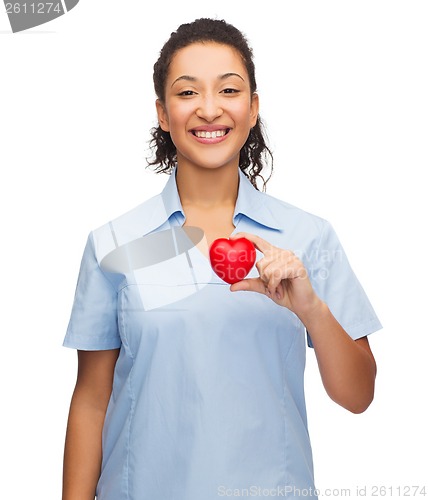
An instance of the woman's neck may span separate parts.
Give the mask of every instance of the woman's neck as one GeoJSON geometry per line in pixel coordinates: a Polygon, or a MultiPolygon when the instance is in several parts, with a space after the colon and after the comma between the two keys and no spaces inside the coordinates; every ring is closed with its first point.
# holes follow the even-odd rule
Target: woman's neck
{"type": "Polygon", "coordinates": [[[239,174],[237,168],[231,166],[215,168],[203,168],[180,164],[177,166],[176,181],[181,203],[183,207],[195,207],[206,210],[227,206],[235,206],[238,193],[239,179],[239,174]]]}

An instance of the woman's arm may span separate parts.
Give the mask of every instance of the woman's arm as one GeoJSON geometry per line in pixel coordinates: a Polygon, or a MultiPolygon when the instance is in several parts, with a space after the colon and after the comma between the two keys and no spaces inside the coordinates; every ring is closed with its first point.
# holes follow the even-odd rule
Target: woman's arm
{"type": "Polygon", "coordinates": [[[369,406],[373,398],[376,372],[376,364],[366,337],[355,341],[346,332],[334,317],[327,305],[316,294],[308,277],[308,273],[300,259],[292,252],[274,246],[256,235],[240,232],[230,238],[245,237],[254,243],[265,256],[255,264],[261,277],[245,279],[231,286],[231,291],[246,290],[255,291],[266,295],[279,305],[287,308],[296,314],[309,332],[315,351],[323,383],[328,394],[335,402],[354,413],[361,413],[369,406]]]}
{"type": "Polygon", "coordinates": [[[323,384],[328,394],[335,402],[354,413],[360,413],[366,410],[373,400],[376,371],[376,363],[368,342],[367,336],[354,341],[337,321],[325,303],[320,300],[315,308],[300,318],[310,334],[317,359],[323,384]]]}
{"type": "Polygon", "coordinates": [[[71,402],[66,435],[64,455],[63,482],[63,500],[94,500],[96,487],[100,473],[102,454],[101,441],[103,425],[112,387],[114,369],[120,349],[102,351],[78,351],[78,371],[77,380],[71,402]]]}

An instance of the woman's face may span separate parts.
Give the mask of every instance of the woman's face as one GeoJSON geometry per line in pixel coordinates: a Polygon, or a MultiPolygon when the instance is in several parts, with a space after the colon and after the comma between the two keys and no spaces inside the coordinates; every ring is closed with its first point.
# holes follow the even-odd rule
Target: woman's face
{"type": "Polygon", "coordinates": [[[239,53],[229,46],[211,42],[207,43],[195,43],[177,51],[171,62],[165,86],[165,102],[156,101],[159,123],[163,130],[169,132],[177,151],[177,160],[179,165],[185,163],[204,168],[216,168],[228,165],[238,167],[240,151],[247,139],[251,128],[256,124],[258,113],[258,96],[251,93],[249,79],[246,68],[239,53]]]}

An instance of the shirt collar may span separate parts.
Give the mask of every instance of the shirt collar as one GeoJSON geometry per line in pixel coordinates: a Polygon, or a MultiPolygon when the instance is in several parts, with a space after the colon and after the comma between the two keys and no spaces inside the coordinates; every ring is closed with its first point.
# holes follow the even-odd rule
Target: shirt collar
{"type": "MultiPolygon", "coordinates": [[[[238,215],[242,214],[248,218],[258,223],[270,228],[280,230],[281,226],[275,215],[269,207],[269,195],[261,192],[256,189],[240,168],[238,168],[239,178],[238,194],[233,217],[233,223],[236,225],[238,215]]],[[[177,167],[174,168],[160,195],[165,210],[159,211],[152,214],[151,222],[155,227],[159,227],[169,219],[173,213],[179,212],[185,216],[181,203],[176,182],[176,177],[177,167]]]]}

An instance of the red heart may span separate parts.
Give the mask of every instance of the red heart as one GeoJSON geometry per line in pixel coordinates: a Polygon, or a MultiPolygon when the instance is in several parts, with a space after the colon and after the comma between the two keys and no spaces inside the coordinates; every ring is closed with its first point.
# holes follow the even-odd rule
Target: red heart
{"type": "Polygon", "coordinates": [[[210,247],[209,254],[211,265],[215,273],[223,280],[230,284],[235,283],[245,278],[253,266],[256,259],[256,252],[254,244],[246,238],[239,238],[232,240],[224,238],[220,238],[213,241],[210,247]]]}

